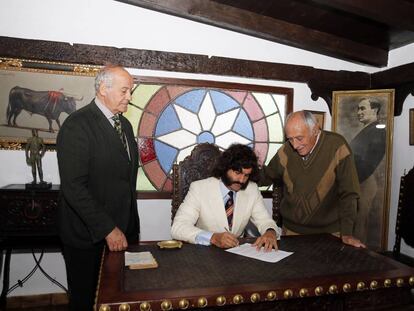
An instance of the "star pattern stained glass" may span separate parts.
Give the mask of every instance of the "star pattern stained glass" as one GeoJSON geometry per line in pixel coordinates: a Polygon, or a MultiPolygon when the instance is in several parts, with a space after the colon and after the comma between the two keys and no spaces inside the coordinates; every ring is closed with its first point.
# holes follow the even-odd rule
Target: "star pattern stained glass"
{"type": "Polygon", "coordinates": [[[283,142],[283,120],[285,115],[287,99],[285,94],[269,93],[244,90],[188,86],[170,84],[140,83],[134,91],[130,106],[125,116],[130,120],[138,139],[139,153],[141,165],[138,174],[138,190],[149,191],[172,191],[172,181],[171,176],[173,164],[181,161],[190,154],[196,144],[207,142],[217,144],[222,151],[233,143],[241,143],[251,146],[258,156],[260,163],[268,163],[283,142]]]}

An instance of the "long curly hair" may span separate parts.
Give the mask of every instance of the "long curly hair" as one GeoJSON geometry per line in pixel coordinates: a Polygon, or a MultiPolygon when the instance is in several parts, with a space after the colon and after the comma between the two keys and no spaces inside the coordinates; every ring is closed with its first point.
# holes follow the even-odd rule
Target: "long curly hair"
{"type": "Polygon", "coordinates": [[[232,144],[228,149],[223,152],[217,163],[217,164],[213,170],[213,176],[219,178],[226,178],[228,169],[240,172],[244,169],[252,169],[249,179],[250,180],[258,183],[259,177],[258,158],[254,152],[251,148],[245,145],[239,144],[232,144]]]}

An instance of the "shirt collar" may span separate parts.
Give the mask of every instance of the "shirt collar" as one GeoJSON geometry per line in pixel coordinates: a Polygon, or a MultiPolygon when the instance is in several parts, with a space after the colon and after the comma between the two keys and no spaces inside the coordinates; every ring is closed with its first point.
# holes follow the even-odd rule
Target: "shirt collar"
{"type": "Polygon", "coordinates": [[[317,145],[322,131],[320,129],[319,132],[317,136],[317,138],[314,145],[310,151],[306,156],[302,157],[303,160],[308,159],[309,159],[310,156],[314,150],[317,145]]]}
{"type": "Polygon", "coordinates": [[[228,194],[229,191],[233,191],[233,198],[235,199],[237,192],[230,189],[223,183],[221,179],[220,178],[219,186],[220,184],[220,189],[222,196],[223,199],[225,199],[228,194]]]}
{"type": "Polygon", "coordinates": [[[114,122],[112,118],[115,115],[99,100],[96,96],[95,101],[95,102],[97,106],[102,112],[109,121],[110,121],[112,125],[114,122]]]}

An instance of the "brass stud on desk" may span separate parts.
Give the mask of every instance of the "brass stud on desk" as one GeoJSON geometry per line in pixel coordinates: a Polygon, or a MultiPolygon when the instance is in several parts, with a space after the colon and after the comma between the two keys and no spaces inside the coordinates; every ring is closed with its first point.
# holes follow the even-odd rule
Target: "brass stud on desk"
{"type": "Polygon", "coordinates": [[[224,296],[220,296],[216,298],[216,303],[218,306],[222,306],[226,304],[226,297],[224,296]]]}
{"type": "Polygon", "coordinates": [[[385,280],[384,281],[384,287],[389,287],[393,284],[392,283],[391,279],[387,279],[385,280]]]}
{"type": "Polygon", "coordinates": [[[283,295],[285,299],[289,299],[289,298],[293,297],[293,291],[290,289],[288,289],[284,291],[283,295]]]}
{"type": "Polygon", "coordinates": [[[252,303],[256,303],[260,301],[260,294],[258,293],[254,293],[250,296],[250,300],[252,303]]]}
{"type": "Polygon", "coordinates": [[[189,301],[186,299],[181,299],[178,304],[179,308],[183,310],[187,309],[189,306],[189,301]]]}
{"type": "Polygon", "coordinates": [[[315,294],[316,296],[320,296],[324,294],[324,291],[322,286],[317,286],[315,289],[315,294]]]}
{"type": "Polygon", "coordinates": [[[268,301],[272,301],[276,299],[277,297],[277,295],[275,291],[271,291],[267,293],[266,298],[268,301]]]}
{"type": "Polygon", "coordinates": [[[122,303],[119,307],[119,311],[130,311],[130,305],[126,303],[122,303]]]}
{"type": "Polygon", "coordinates": [[[343,291],[346,293],[350,292],[352,288],[351,284],[349,283],[345,283],[343,286],[343,291]]]}
{"type": "Polygon", "coordinates": [[[376,280],[372,280],[370,284],[370,289],[372,290],[376,290],[378,287],[378,282],[376,280]]]}
{"type": "Polygon", "coordinates": [[[238,304],[243,303],[244,299],[242,295],[237,294],[237,296],[236,294],[233,298],[233,302],[234,304],[238,304]]]}
{"type": "Polygon", "coordinates": [[[146,302],[142,302],[140,305],[140,311],[148,311],[152,308],[151,307],[150,303],[146,302]]]}
{"type": "Polygon", "coordinates": [[[197,303],[198,307],[203,308],[207,306],[208,302],[206,298],[204,297],[200,297],[197,301],[197,303]]]}
{"type": "Polygon", "coordinates": [[[409,279],[409,284],[412,286],[414,286],[414,276],[411,276],[409,279]]]}
{"type": "Polygon", "coordinates": [[[309,294],[307,289],[306,288],[302,288],[301,290],[300,288],[299,295],[301,297],[307,297],[308,295],[309,294]]]}
{"type": "Polygon", "coordinates": [[[357,283],[357,290],[359,291],[363,291],[365,288],[365,283],[361,281],[357,283]]]}
{"type": "Polygon", "coordinates": [[[163,300],[165,301],[162,301],[161,305],[161,309],[164,311],[168,311],[168,310],[172,309],[172,305],[171,301],[167,300],[163,300]]]}
{"type": "Polygon", "coordinates": [[[110,311],[111,309],[109,305],[106,305],[104,304],[100,306],[99,311],[110,311]]]}
{"type": "Polygon", "coordinates": [[[337,285],[334,284],[330,286],[328,290],[329,293],[332,294],[336,294],[338,291],[337,285]]]}
{"type": "Polygon", "coordinates": [[[396,282],[397,287],[403,287],[404,285],[404,279],[402,278],[398,278],[396,282]]]}

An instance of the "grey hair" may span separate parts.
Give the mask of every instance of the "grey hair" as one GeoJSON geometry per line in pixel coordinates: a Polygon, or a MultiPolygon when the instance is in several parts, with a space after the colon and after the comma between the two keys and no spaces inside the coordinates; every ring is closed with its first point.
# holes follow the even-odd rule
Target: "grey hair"
{"type": "Polygon", "coordinates": [[[100,85],[103,83],[105,86],[109,88],[112,87],[113,77],[112,69],[119,66],[117,66],[109,65],[102,68],[98,73],[95,79],[95,89],[96,93],[98,93],[100,85]]]}
{"type": "MultiPolygon", "coordinates": [[[[300,110],[300,115],[301,115],[304,122],[307,126],[310,131],[311,131],[318,125],[317,121],[314,116],[311,112],[306,110],[302,110],[301,112],[300,110]]],[[[291,113],[290,112],[286,118],[285,125],[286,125],[293,114],[294,112],[291,113]]]]}
{"type": "Polygon", "coordinates": [[[309,111],[303,111],[304,118],[305,122],[310,130],[314,129],[314,127],[318,124],[313,114],[309,111]]]}

